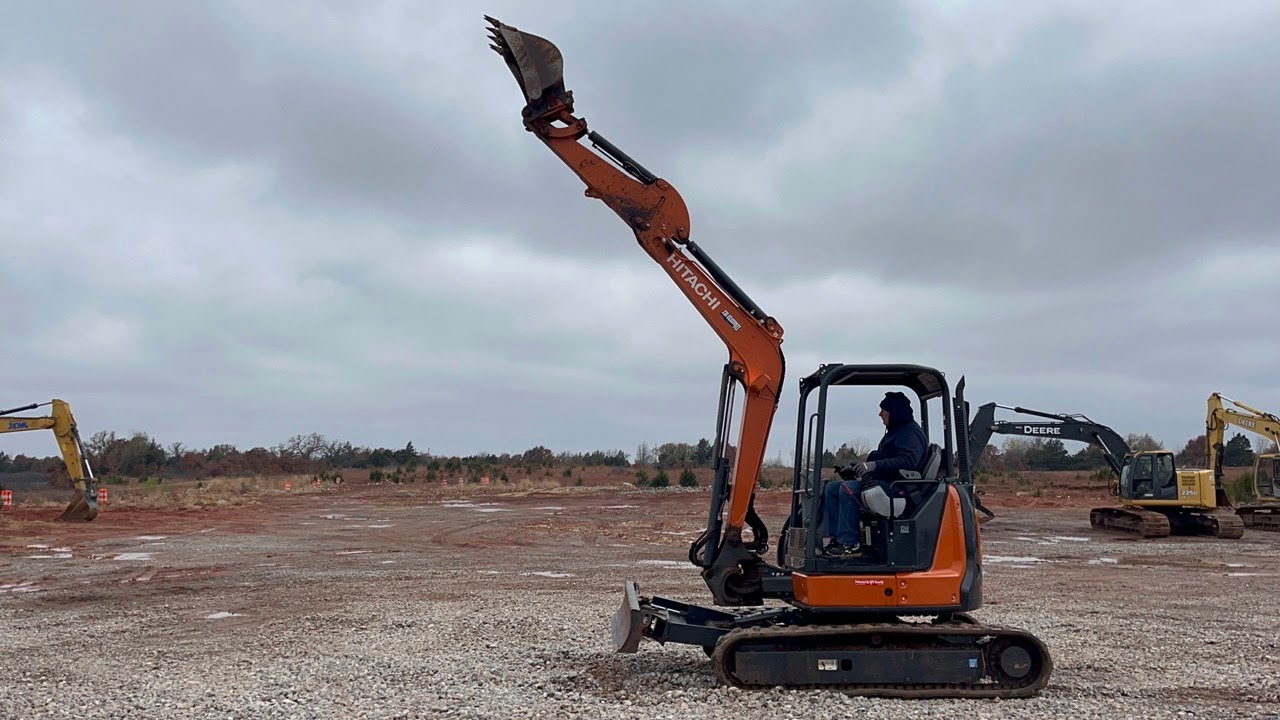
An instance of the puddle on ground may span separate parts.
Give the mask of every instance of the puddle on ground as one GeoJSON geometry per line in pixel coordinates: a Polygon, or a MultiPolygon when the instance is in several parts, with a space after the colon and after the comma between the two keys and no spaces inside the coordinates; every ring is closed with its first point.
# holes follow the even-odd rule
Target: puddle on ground
{"type": "Polygon", "coordinates": [[[0,584],[0,593],[29,593],[39,591],[39,587],[35,585],[34,581],[25,581],[25,582],[13,584],[0,584]]]}
{"type": "Polygon", "coordinates": [[[112,559],[114,560],[133,561],[144,561],[151,560],[153,553],[145,552],[128,552],[115,555],[112,559]]]}
{"type": "Polygon", "coordinates": [[[239,617],[243,616],[242,614],[224,611],[219,611],[207,615],[202,619],[213,620],[235,617],[239,617]]]}
{"type": "Polygon", "coordinates": [[[1001,563],[1013,563],[1022,564],[1046,562],[1046,560],[1036,557],[1025,557],[1011,556],[991,555],[982,557],[983,562],[996,564],[1001,563]]]}
{"type": "Polygon", "coordinates": [[[49,554],[40,554],[25,556],[26,559],[69,559],[73,557],[72,547],[57,547],[51,548],[47,545],[39,544],[34,545],[28,545],[27,547],[33,549],[47,550],[49,554]]]}
{"type": "Polygon", "coordinates": [[[537,571],[533,572],[524,572],[518,573],[522,576],[536,576],[552,578],[565,578],[574,577],[573,573],[549,571],[537,571]]]}
{"type": "Polygon", "coordinates": [[[685,561],[661,560],[639,560],[636,564],[645,565],[649,565],[667,568],[673,568],[686,569],[694,566],[685,561]]]}
{"type": "Polygon", "coordinates": [[[167,536],[151,535],[139,535],[134,539],[145,541],[154,541],[167,539],[167,536]]]}

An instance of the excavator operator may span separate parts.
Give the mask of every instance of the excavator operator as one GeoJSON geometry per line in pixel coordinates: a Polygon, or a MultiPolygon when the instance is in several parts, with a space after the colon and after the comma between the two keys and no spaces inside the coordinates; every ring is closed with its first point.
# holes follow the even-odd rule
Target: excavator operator
{"type": "Polygon", "coordinates": [[[892,497],[891,483],[899,477],[899,470],[920,470],[926,458],[928,441],[922,429],[915,420],[909,398],[902,392],[890,391],[881,402],[879,416],[887,429],[877,449],[868,454],[866,461],[834,468],[842,480],[829,482],[824,489],[824,504],[828,528],[833,538],[823,552],[829,556],[855,555],[860,552],[860,515],[867,507],[868,493],[892,497]]]}

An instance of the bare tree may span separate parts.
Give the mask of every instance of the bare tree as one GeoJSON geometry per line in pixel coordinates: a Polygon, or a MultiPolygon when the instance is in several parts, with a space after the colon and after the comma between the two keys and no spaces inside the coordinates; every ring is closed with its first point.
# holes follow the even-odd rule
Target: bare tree
{"type": "Polygon", "coordinates": [[[1148,434],[1143,434],[1129,433],[1125,439],[1131,450],[1135,452],[1163,450],[1164,448],[1163,444],[1148,434]]]}
{"type": "Polygon", "coordinates": [[[635,460],[635,465],[651,465],[654,460],[654,454],[648,443],[642,441],[637,448],[635,460]]]}

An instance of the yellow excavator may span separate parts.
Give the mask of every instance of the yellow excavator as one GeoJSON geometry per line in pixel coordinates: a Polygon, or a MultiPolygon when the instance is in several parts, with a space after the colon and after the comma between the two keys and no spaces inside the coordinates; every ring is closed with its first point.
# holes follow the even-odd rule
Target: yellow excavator
{"type": "Polygon", "coordinates": [[[0,410],[0,433],[7,433],[51,429],[56,437],[66,469],[72,481],[76,495],[56,520],[61,521],[92,521],[98,514],[95,481],[83,447],[76,424],[68,403],[58,398],[45,403],[35,403],[6,410],[0,410]],[[37,409],[49,405],[51,410],[48,416],[13,416],[13,414],[37,409]]]}
{"type": "Polygon", "coordinates": [[[993,434],[1076,441],[1093,445],[1102,451],[1102,456],[1114,474],[1110,487],[1111,494],[1119,499],[1119,506],[1093,508],[1090,513],[1091,526],[1100,529],[1135,534],[1147,539],[1171,535],[1208,535],[1226,539],[1236,539],[1244,536],[1243,520],[1230,511],[1231,505],[1222,486],[1210,471],[1177,469],[1173,452],[1165,450],[1134,451],[1116,431],[1081,414],[1059,414],[989,403],[981,406],[973,417],[969,430],[970,456],[977,463],[993,434]],[[998,407],[1023,415],[1044,418],[1049,421],[995,420],[995,412],[998,407]]]}
{"type": "MultiPolygon", "coordinates": [[[[1226,427],[1233,426],[1261,435],[1280,446],[1280,417],[1251,407],[1214,392],[1209,398],[1206,419],[1206,441],[1210,468],[1220,485],[1222,480],[1226,427]]],[[[1280,531],[1280,454],[1269,453],[1256,456],[1254,471],[1254,499],[1236,507],[1236,512],[1241,518],[1245,526],[1259,530],[1280,531]]]]}

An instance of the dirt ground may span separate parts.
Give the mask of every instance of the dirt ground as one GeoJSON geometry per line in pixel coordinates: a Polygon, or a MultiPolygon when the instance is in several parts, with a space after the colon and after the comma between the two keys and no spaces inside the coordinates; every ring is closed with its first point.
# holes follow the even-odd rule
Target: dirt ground
{"type": "MultiPolygon", "coordinates": [[[[638,655],[616,656],[609,650],[608,623],[625,579],[638,580],[642,591],[706,604],[706,588],[684,556],[706,518],[707,491],[588,486],[528,491],[499,487],[348,485],[262,494],[250,505],[173,511],[107,506],[92,524],[51,523],[47,507],[0,512],[0,651],[0,717],[535,717],[530,707],[548,708],[548,716],[691,717],[751,716],[750,703],[717,687],[706,660],[697,649],[646,645],[638,655]]],[[[1097,488],[1065,485],[1035,494],[1012,486],[992,489],[986,501],[1000,516],[983,528],[986,604],[976,615],[984,621],[1027,628],[1045,639],[1057,665],[1046,692],[1033,701],[914,705],[984,717],[1077,716],[1280,718],[1280,533],[1249,532],[1238,542],[1186,537],[1147,542],[1091,530],[1086,509],[1097,502],[1097,488]]],[[[836,713],[902,718],[907,702],[860,699],[836,713]]],[[[790,493],[773,489],[759,493],[761,515],[778,528],[790,493]]],[[[828,707],[833,693],[787,693],[788,713],[828,707]]]]}

